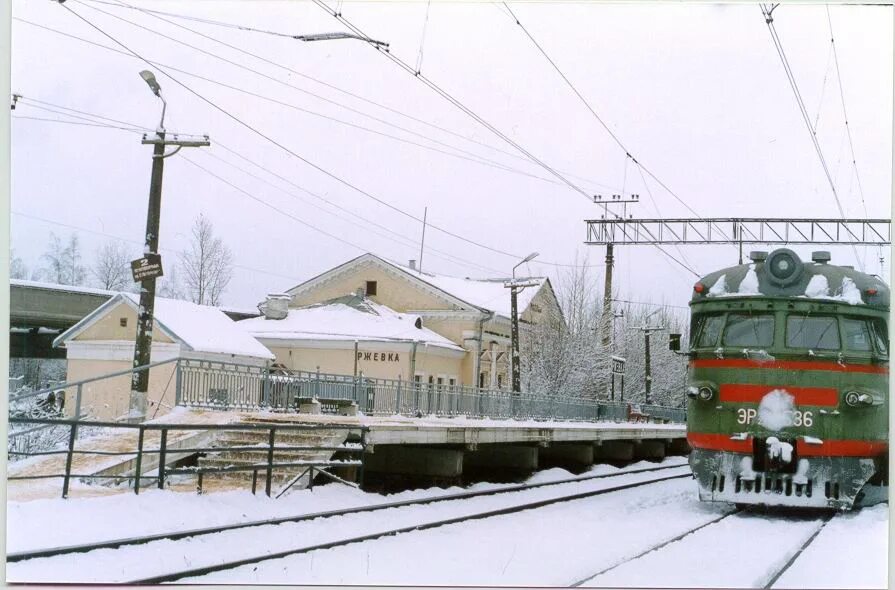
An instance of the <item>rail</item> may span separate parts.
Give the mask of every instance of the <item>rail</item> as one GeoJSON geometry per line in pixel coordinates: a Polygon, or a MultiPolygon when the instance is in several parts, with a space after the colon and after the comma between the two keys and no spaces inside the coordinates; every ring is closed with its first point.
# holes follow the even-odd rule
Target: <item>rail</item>
{"type": "MultiPolygon", "coordinates": [[[[295,411],[303,403],[316,400],[329,409],[356,403],[358,410],[368,415],[453,416],[499,419],[567,420],[596,421],[606,420],[622,422],[628,420],[628,404],[622,402],[592,401],[560,393],[551,396],[470,387],[457,385],[374,378],[316,372],[273,370],[263,367],[221,362],[180,359],[176,371],[176,404],[191,407],[250,410],[264,408],[280,411],[295,411]]],[[[657,420],[683,423],[686,419],[685,409],[657,405],[639,404],[644,413],[657,420]]]]}
{"type": "Polygon", "coordinates": [[[62,479],[62,498],[68,498],[72,479],[99,479],[132,481],[134,493],[139,494],[144,480],[154,481],[159,489],[164,489],[167,479],[174,475],[195,475],[197,479],[197,492],[202,493],[204,476],[241,472],[252,472],[252,494],[256,493],[259,475],[264,474],[266,495],[271,496],[275,471],[286,469],[305,469],[291,480],[281,493],[307,474],[312,489],[315,475],[320,474],[343,483],[359,486],[363,479],[363,467],[361,456],[366,446],[365,440],[366,426],[335,424],[291,424],[287,425],[263,423],[251,424],[136,424],[113,422],[35,418],[9,418],[10,424],[57,426],[69,427],[67,448],[39,451],[10,451],[9,455],[26,456],[65,455],[65,464],[62,473],[43,473],[28,475],[11,475],[6,478],[10,481],[21,480],[62,479]],[[258,432],[266,434],[266,444],[216,447],[208,444],[196,447],[170,446],[168,434],[173,431],[186,431],[198,433],[212,433],[241,431],[258,432]],[[119,451],[84,448],[76,448],[77,430],[82,427],[137,431],[134,450],[119,451]],[[222,452],[253,452],[265,452],[266,460],[242,465],[229,465],[222,467],[167,467],[172,455],[180,457],[222,452]],[[129,457],[133,462],[133,474],[72,473],[74,455],[87,455],[129,457]],[[277,433],[309,432],[317,435],[331,431],[346,431],[346,437],[353,433],[358,436],[359,442],[348,444],[315,446],[293,445],[276,445],[277,433]],[[324,451],[337,452],[349,457],[357,455],[357,459],[323,460],[275,460],[276,454],[297,451],[324,451]],[[352,484],[327,471],[327,467],[348,467],[357,469],[358,484],[352,484]],[[146,456],[157,456],[157,475],[144,475],[146,456]],[[157,446],[146,448],[147,433],[158,434],[157,446]]]}

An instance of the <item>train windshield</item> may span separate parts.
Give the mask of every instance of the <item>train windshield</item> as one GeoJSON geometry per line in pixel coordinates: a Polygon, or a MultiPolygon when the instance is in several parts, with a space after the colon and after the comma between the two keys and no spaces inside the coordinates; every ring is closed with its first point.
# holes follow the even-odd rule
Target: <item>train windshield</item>
{"type": "Polygon", "coordinates": [[[873,318],[871,322],[872,333],[878,348],[882,354],[888,356],[888,333],[885,321],[880,318],[873,318]]]}
{"type": "Polygon", "coordinates": [[[703,348],[712,348],[716,346],[721,332],[721,328],[723,324],[723,315],[703,315],[698,317],[696,321],[696,329],[693,331],[696,336],[696,347],[703,348]]]}
{"type": "Polygon", "coordinates": [[[770,347],[774,340],[774,317],[769,314],[758,314],[754,315],[740,314],[729,314],[727,320],[723,335],[723,342],[725,346],[747,347],[751,346],[770,347]]]}
{"type": "Polygon", "coordinates": [[[810,316],[788,316],[786,327],[786,347],[828,350],[838,350],[840,346],[840,340],[836,317],[810,316]]]}
{"type": "Polygon", "coordinates": [[[873,349],[869,324],[867,320],[858,318],[842,318],[843,337],[845,342],[845,348],[850,351],[869,352],[873,349]]]}

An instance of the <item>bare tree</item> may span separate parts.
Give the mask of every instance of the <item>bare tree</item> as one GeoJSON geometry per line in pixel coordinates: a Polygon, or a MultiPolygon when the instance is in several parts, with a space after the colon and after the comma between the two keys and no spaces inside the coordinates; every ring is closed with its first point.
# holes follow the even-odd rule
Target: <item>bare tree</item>
{"type": "Polygon", "coordinates": [[[124,290],[132,284],[132,278],[129,268],[131,258],[126,246],[119,242],[109,241],[97,250],[95,260],[91,269],[91,273],[98,286],[103,289],[114,291],[124,290]]]}
{"type": "Polygon", "coordinates": [[[42,257],[48,265],[41,269],[40,276],[55,283],[69,285],[82,285],[86,275],[86,269],[81,263],[81,251],[79,238],[76,233],[71,234],[65,243],[54,233],[51,233],[49,247],[42,257]]]}
{"type": "Polygon", "coordinates": [[[190,300],[179,277],[177,265],[172,265],[170,270],[165,270],[165,274],[157,279],[157,294],[162,297],[173,299],[190,300]]]}
{"type": "Polygon", "coordinates": [[[21,258],[15,255],[14,249],[10,253],[10,279],[27,279],[29,274],[27,267],[21,258]]]}
{"type": "Polygon", "coordinates": [[[196,303],[206,305],[219,305],[223,294],[232,277],[233,259],[231,251],[220,238],[215,237],[212,223],[201,213],[194,223],[192,229],[192,239],[190,251],[181,255],[181,265],[183,270],[185,287],[188,299],[196,303]]]}

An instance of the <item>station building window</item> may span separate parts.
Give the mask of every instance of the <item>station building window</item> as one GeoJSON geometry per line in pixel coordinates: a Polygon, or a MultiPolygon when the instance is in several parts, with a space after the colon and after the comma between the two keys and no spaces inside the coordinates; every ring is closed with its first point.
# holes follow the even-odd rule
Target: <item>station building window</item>
{"type": "Polygon", "coordinates": [[[366,281],[366,287],[365,291],[367,296],[377,296],[377,281],[366,281]]]}

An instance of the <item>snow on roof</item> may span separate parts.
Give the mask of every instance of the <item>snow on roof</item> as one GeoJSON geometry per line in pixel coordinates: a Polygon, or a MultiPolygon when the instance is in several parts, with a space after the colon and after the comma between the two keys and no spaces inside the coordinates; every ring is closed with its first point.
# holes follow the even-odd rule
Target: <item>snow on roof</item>
{"type": "MultiPolygon", "coordinates": [[[[274,360],[274,355],[258,341],[239,328],[234,321],[218,308],[195,304],[191,302],[160,297],[155,297],[154,319],[164,331],[193,351],[235,355],[274,360]]],[[[129,293],[119,293],[70,329],[58,337],[54,343],[68,342],[107,311],[122,301],[137,310],[139,306],[139,296],[129,293]]]]}
{"type": "Polygon", "coordinates": [[[410,314],[402,314],[366,298],[349,296],[305,307],[289,309],[287,317],[279,320],[269,320],[263,317],[241,320],[235,324],[256,338],[269,340],[282,339],[388,341],[413,341],[455,350],[464,350],[448,339],[425,327],[417,328],[415,324],[420,317],[410,314]]]}
{"type": "MultiPolygon", "coordinates": [[[[504,286],[505,280],[463,278],[425,273],[402,266],[402,269],[420,279],[466,302],[509,318],[511,314],[510,290],[504,286]]],[[[525,281],[537,283],[537,286],[520,289],[517,293],[517,302],[520,314],[526,310],[531,301],[546,279],[542,277],[533,277],[525,281]]]]}
{"type": "Polygon", "coordinates": [[[19,279],[10,279],[10,286],[17,286],[69,292],[99,295],[103,295],[111,297],[119,292],[80,286],[66,285],[54,283],[48,283],[36,281],[19,279]]]}

